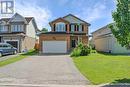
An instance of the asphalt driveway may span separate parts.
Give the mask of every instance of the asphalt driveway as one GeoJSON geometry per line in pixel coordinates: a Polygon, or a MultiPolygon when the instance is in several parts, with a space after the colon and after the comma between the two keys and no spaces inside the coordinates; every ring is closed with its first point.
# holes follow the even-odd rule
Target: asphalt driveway
{"type": "Polygon", "coordinates": [[[49,56],[31,56],[15,63],[11,64],[8,65],[0,68],[0,85],[1,83],[10,84],[52,84],[69,85],[84,85],[89,84],[89,81],[85,79],[86,78],[82,75],[80,73],[74,65],[71,58],[70,59],[69,55],[53,55],[49,56]]]}

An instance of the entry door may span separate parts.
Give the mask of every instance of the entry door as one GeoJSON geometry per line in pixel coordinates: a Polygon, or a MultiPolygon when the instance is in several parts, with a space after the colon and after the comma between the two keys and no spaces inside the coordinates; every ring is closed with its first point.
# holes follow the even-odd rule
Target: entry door
{"type": "Polygon", "coordinates": [[[71,43],[71,47],[75,48],[76,46],[76,40],[72,40],[71,43]]]}

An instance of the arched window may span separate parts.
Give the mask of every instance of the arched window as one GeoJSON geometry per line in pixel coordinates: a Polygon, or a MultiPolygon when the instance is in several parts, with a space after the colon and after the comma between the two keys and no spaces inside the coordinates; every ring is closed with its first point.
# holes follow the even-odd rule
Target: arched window
{"type": "Polygon", "coordinates": [[[59,32],[65,32],[66,31],[65,27],[65,23],[59,22],[60,23],[56,23],[56,31],[59,32]]]}

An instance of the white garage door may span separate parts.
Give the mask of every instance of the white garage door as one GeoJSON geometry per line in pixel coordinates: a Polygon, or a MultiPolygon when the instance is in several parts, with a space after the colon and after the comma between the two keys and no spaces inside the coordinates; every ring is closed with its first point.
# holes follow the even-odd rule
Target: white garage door
{"type": "Polygon", "coordinates": [[[43,49],[42,47],[43,53],[66,53],[67,51],[67,42],[65,41],[43,41],[42,45],[43,49]]]}

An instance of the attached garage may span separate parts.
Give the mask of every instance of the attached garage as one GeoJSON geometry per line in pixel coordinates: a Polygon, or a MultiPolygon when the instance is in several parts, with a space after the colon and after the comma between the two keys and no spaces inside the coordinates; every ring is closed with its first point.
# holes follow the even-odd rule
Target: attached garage
{"type": "Polygon", "coordinates": [[[45,53],[67,53],[67,41],[43,41],[42,44],[42,52],[45,53]]]}
{"type": "Polygon", "coordinates": [[[14,47],[18,49],[18,53],[19,51],[19,40],[5,40],[5,42],[10,44],[14,47]]]}

